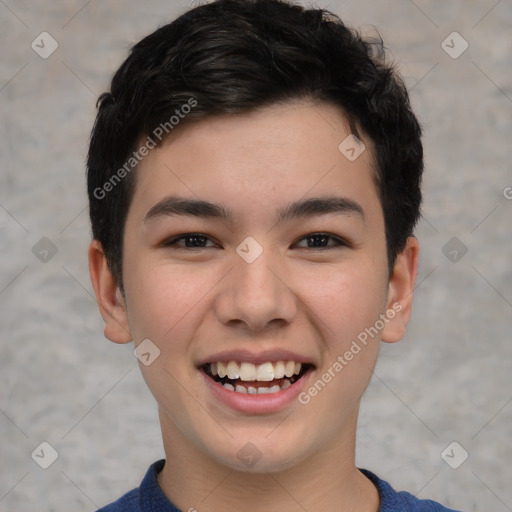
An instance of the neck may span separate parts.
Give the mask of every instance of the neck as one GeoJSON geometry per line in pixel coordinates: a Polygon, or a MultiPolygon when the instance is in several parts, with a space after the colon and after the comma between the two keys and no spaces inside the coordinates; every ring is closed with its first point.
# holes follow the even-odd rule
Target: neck
{"type": "Polygon", "coordinates": [[[379,498],[376,487],[355,467],[355,434],[357,414],[348,432],[344,432],[335,442],[289,469],[270,473],[252,473],[235,470],[219,462],[199,449],[179,432],[165,413],[160,413],[166,460],[165,467],[158,476],[159,484],[166,495],[179,509],[190,512],[206,510],[210,512],[267,512],[277,510],[284,512],[303,510],[310,512],[357,512],[378,512],[379,498]]]}

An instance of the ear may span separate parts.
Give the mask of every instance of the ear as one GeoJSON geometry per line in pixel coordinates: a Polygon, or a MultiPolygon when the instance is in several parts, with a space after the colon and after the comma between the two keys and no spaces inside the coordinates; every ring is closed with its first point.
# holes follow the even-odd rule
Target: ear
{"type": "Polygon", "coordinates": [[[397,256],[393,271],[389,281],[387,303],[387,313],[386,315],[389,320],[386,324],[382,332],[382,341],[392,343],[400,341],[404,335],[412,312],[412,304],[414,288],[417,274],[419,255],[419,245],[418,240],[414,237],[408,237],[404,250],[397,256]]]}
{"type": "Polygon", "coordinates": [[[108,266],[106,257],[99,241],[93,240],[89,247],[89,269],[91,281],[94,289],[101,315],[105,323],[104,334],[107,339],[116,343],[127,343],[132,340],[128,320],[125,301],[118,287],[108,266]]]}

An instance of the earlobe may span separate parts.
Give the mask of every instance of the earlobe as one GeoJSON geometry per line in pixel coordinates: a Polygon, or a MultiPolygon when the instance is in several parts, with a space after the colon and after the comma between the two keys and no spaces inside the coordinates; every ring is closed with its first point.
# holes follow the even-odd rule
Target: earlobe
{"type": "Polygon", "coordinates": [[[101,315],[105,323],[104,333],[106,338],[116,343],[129,343],[132,339],[129,327],[125,301],[118,287],[108,266],[106,258],[101,245],[97,240],[93,240],[90,245],[89,250],[89,269],[91,281],[93,286],[101,315]]]}
{"type": "Polygon", "coordinates": [[[416,280],[419,256],[419,245],[418,240],[414,237],[408,237],[404,250],[397,256],[392,274],[389,281],[387,304],[387,311],[386,315],[388,320],[382,332],[382,341],[392,343],[400,341],[404,335],[412,312],[412,305],[414,288],[416,280]]]}

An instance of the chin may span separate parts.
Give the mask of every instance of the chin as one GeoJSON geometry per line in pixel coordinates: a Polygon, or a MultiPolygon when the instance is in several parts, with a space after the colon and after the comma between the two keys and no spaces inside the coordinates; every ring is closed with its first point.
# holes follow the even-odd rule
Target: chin
{"type": "Polygon", "coordinates": [[[306,450],[304,439],[298,438],[294,441],[290,435],[275,436],[274,440],[267,438],[268,432],[260,436],[245,435],[237,436],[236,441],[232,438],[228,447],[221,454],[216,446],[210,451],[210,455],[220,463],[232,470],[246,473],[259,474],[275,473],[288,470],[298,465],[307,458],[310,450],[306,450]]]}

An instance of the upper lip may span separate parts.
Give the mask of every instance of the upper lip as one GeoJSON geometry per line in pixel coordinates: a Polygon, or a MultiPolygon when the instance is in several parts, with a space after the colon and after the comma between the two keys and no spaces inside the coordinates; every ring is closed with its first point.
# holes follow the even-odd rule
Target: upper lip
{"type": "Polygon", "coordinates": [[[258,353],[247,350],[238,350],[224,351],[213,354],[204,358],[198,362],[198,367],[201,367],[209,363],[234,361],[247,362],[254,364],[262,364],[267,362],[290,361],[299,362],[303,364],[313,364],[312,359],[289,350],[275,349],[256,352],[258,353]]]}

